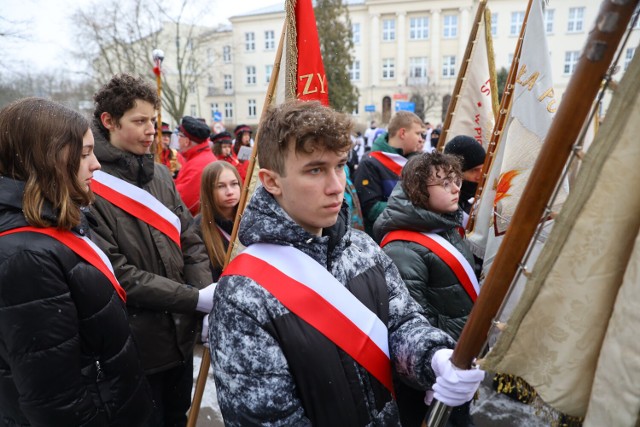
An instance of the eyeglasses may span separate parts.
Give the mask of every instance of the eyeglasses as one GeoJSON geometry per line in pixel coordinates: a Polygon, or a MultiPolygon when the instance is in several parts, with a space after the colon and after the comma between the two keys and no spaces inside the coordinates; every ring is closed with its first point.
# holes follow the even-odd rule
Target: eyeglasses
{"type": "Polygon", "coordinates": [[[455,178],[447,178],[443,179],[436,183],[431,184],[427,184],[427,187],[434,186],[442,186],[445,190],[446,191],[451,191],[452,189],[452,185],[455,185],[459,190],[462,184],[462,180],[459,176],[455,178]]]}

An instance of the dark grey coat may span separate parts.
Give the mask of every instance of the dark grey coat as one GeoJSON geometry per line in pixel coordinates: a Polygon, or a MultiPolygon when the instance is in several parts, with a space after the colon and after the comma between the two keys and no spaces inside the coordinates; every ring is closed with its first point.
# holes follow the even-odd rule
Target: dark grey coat
{"type": "MultiPolygon", "coordinates": [[[[382,249],[395,263],[412,297],[423,307],[431,324],[445,331],[457,340],[472,308],[473,302],[453,272],[443,260],[428,249],[418,243],[407,241],[392,241],[382,249]]],[[[395,230],[407,230],[421,232],[435,232],[447,240],[463,254],[472,267],[474,263],[473,256],[458,230],[462,219],[461,209],[452,214],[438,214],[415,206],[410,202],[402,189],[402,185],[398,184],[392,193],[387,206],[374,225],[374,236],[379,242],[388,233],[395,230]]]]}

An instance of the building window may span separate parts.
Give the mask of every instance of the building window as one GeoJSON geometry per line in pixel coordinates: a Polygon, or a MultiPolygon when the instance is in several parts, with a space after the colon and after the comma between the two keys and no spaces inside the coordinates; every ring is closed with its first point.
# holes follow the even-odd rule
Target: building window
{"type": "Polygon", "coordinates": [[[267,83],[267,85],[270,81],[273,69],[273,65],[266,65],[265,70],[265,83],[267,83]]]}
{"type": "Polygon", "coordinates": [[[191,74],[193,74],[195,71],[196,66],[195,59],[192,57],[188,59],[186,66],[186,73],[191,74]]]}
{"type": "Polygon", "coordinates": [[[458,19],[457,15],[444,15],[443,20],[444,18],[443,29],[443,38],[457,38],[457,31],[458,19]]]}
{"type": "Polygon", "coordinates": [[[357,102],[353,111],[352,110],[352,115],[357,116],[359,116],[359,105],[357,102]]]}
{"type": "Polygon", "coordinates": [[[189,93],[194,94],[196,93],[196,87],[195,83],[190,83],[189,86],[189,93]]]}
{"type": "Polygon", "coordinates": [[[521,11],[523,12],[512,12],[511,14],[510,33],[508,33],[512,36],[519,36],[524,20],[524,18],[525,12],[521,11]]]}
{"type": "Polygon", "coordinates": [[[254,99],[249,99],[248,102],[248,117],[251,118],[255,118],[257,115],[257,107],[256,100],[254,99]]]}
{"type": "Polygon", "coordinates": [[[429,34],[429,22],[428,17],[418,17],[410,19],[410,23],[409,40],[423,40],[428,38],[429,34]]]}
{"type": "Polygon", "coordinates": [[[223,62],[226,63],[231,63],[231,46],[225,45],[227,46],[223,46],[223,62]]]}
{"type": "Polygon", "coordinates": [[[265,50],[274,50],[275,48],[275,32],[272,30],[267,30],[269,31],[265,31],[265,50]]]}
{"type": "Polygon", "coordinates": [[[249,85],[255,85],[256,83],[256,67],[254,66],[247,66],[246,69],[246,84],[249,85]]]}
{"type": "Polygon", "coordinates": [[[498,18],[498,13],[492,13],[491,16],[491,35],[493,36],[497,36],[498,18]]]}
{"type": "Polygon", "coordinates": [[[233,103],[231,102],[225,102],[224,107],[224,114],[226,119],[231,120],[233,119],[233,103]]]}
{"type": "Polygon", "coordinates": [[[190,115],[193,117],[197,117],[197,109],[195,104],[191,104],[190,107],[190,115]]]}
{"type": "Polygon", "coordinates": [[[359,81],[360,79],[360,61],[358,60],[354,60],[349,70],[350,80],[353,81],[359,81]]]}
{"type": "Polygon", "coordinates": [[[233,75],[225,74],[223,77],[223,82],[224,86],[223,87],[225,91],[231,90],[233,89],[232,76],[233,75]]]}
{"type": "Polygon", "coordinates": [[[216,103],[211,103],[210,106],[211,113],[211,117],[214,117],[214,113],[218,112],[219,110],[218,104],[216,103]]]}
{"type": "Polygon", "coordinates": [[[395,62],[393,58],[386,58],[381,61],[383,61],[382,66],[382,79],[386,79],[386,80],[395,78],[395,62]]]}
{"type": "Polygon", "coordinates": [[[382,37],[383,41],[394,41],[395,39],[395,19],[383,19],[382,23],[383,27],[382,37]]]}
{"type": "Polygon", "coordinates": [[[454,77],[455,75],[455,63],[456,57],[454,56],[444,56],[443,58],[442,71],[442,77],[445,78],[454,77]]]}
{"type": "Polygon", "coordinates": [[[569,52],[565,52],[564,71],[564,75],[569,75],[573,73],[575,69],[576,65],[578,61],[580,52],[578,51],[567,51],[569,52]]]}
{"type": "Polygon", "coordinates": [[[410,78],[419,79],[423,79],[427,77],[427,57],[409,57],[409,74],[410,78]]]}
{"type": "Polygon", "coordinates": [[[256,51],[255,50],[255,33],[253,32],[249,32],[245,33],[245,51],[250,52],[256,51]]]}
{"type": "Polygon", "coordinates": [[[569,15],[568,22],[567,31],[571,33],[574,32],[583,32],[584,16],[585,7],[579,7],[577,8],[569,8],[569,15]]]}
{"type": "Polygon", "coordinates": [[[361,28],[360,23],[352,23],[352,40],[355,45],[356,45],[360,44],[361,38],[361,28]]]}
{"type": "Polygon", "coordinates": [[[553,9],[546,9],[544,13],[544,20],[545,30],[546,34],[552,34],[554,31],[554,20],[555,10],[553,9]]]}
{"type": "Polygon", "coordinates": [[[213,62],[213,49],[209,48],[207,48],[206,52],[207,58],[207,62],[208,64],[212,64],[213,62]]]}
{"type": "Polygon", "coordinates": [[[630,64],[633,58],[635,52],[635,48],[631,47],[633,48],[627,48],[625,53],[624,66],[624,70],[626,71],[630,64]]]}

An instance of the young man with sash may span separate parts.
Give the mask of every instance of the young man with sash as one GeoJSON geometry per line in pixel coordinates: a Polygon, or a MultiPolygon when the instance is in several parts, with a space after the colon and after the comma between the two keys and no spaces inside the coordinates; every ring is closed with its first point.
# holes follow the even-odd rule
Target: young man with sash
{"type": "Polygon", "coordinates": [[[202,241],[191,227],[192,217],[180,198],[168,169],[155,161],[150,148],[155,136],[154,122],[160,103],[155,88],[142,79],[122,74],[115,76],[95,94],[94,129],[96,155],[102,166],[102,171],[94,173],[92,185],[96,198],[92,211],[98,222],[94,229],[96,241],[110,259],[116,276],[127,293],[127,305],[132,330],[139,349],[145,373],[152,389],[155,407],[148,426],[184,426],[191,398],[193,367],[193,348],[202,316],[196,312],[209,312],[212,305],[212,287],[207,287],[212,281],[208,257],[202,241]]]}
{"type": "Polygon", "coordinates": [[[394,264],[365,233],[349,228],[349,214],[343,201],[345,182],[344,167],[351,144],[349,135],[352,127],[350,118],[316,102],[291,101],[269,109],[260,126],[259,177],[261,182],[242,216],[238,238],[247,248],[226,267],[216,289],[210,329],[210,342],[218,400],[226,426],[270,425],[358,426],[373,425],[399,426],[398,408],[393,398],[395,377],[424,390],[432,388],[439,372],[436,397],[454,406],[470,399],[484,375],[480,370],[455,371],[449,361],[453,340],[445,333],[431,326],[421,313],[419,305],[412,300],[394,264]]]}
{"type": "MultiPolygon", "coordinates": [[[[474,272],[474,259],[464,240],[464,232],[461,227],[463,212],[458,205],[462,180],[461,161],[456,156],[437,153],[422,153],[412,157],[404,167],[400,181],[390,196],[387,208],[381,214],[374,225],[374,238],[381,243],[384,251],[394,262],[411,295],[423,308],[430,323],[446,332],[457,341],[465,324],[479,292],[477,279],[474,272]]],[[[403,425],[419,425],[428,408],[424,405],[424,392],[400,384],[396,391],[403,425]]],[[[469,413],[469,404],[453,410],[449,422],[455,427],[472,425],[469,413]]]]}
{"type": "Polygon", "coordinates": [[[425,129],[422,121],[416,114],[406,111],[399,111],[392,118],[388,127],[388,133],[376,138],[371,151],[363,156],[354,175],[354,182],[361,206],[364,218],[365,230],[371,236],[373,224],[386,206],[387,200],[398,180],[403,167],[409,155],[417,151],[420,143],[424,141],[423,136],[425,129]]]}

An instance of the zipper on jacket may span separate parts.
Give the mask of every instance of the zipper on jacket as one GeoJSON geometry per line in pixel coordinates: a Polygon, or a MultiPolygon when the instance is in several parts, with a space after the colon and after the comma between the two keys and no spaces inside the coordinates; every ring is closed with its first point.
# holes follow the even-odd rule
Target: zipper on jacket
{"type": "Polygon", "coordinates": [[[104,373],[101,367],[99,360],[97,360],[95,361],[96,371],[96,380],[99,382],[103,380],[104,378],[104,373]]]}

